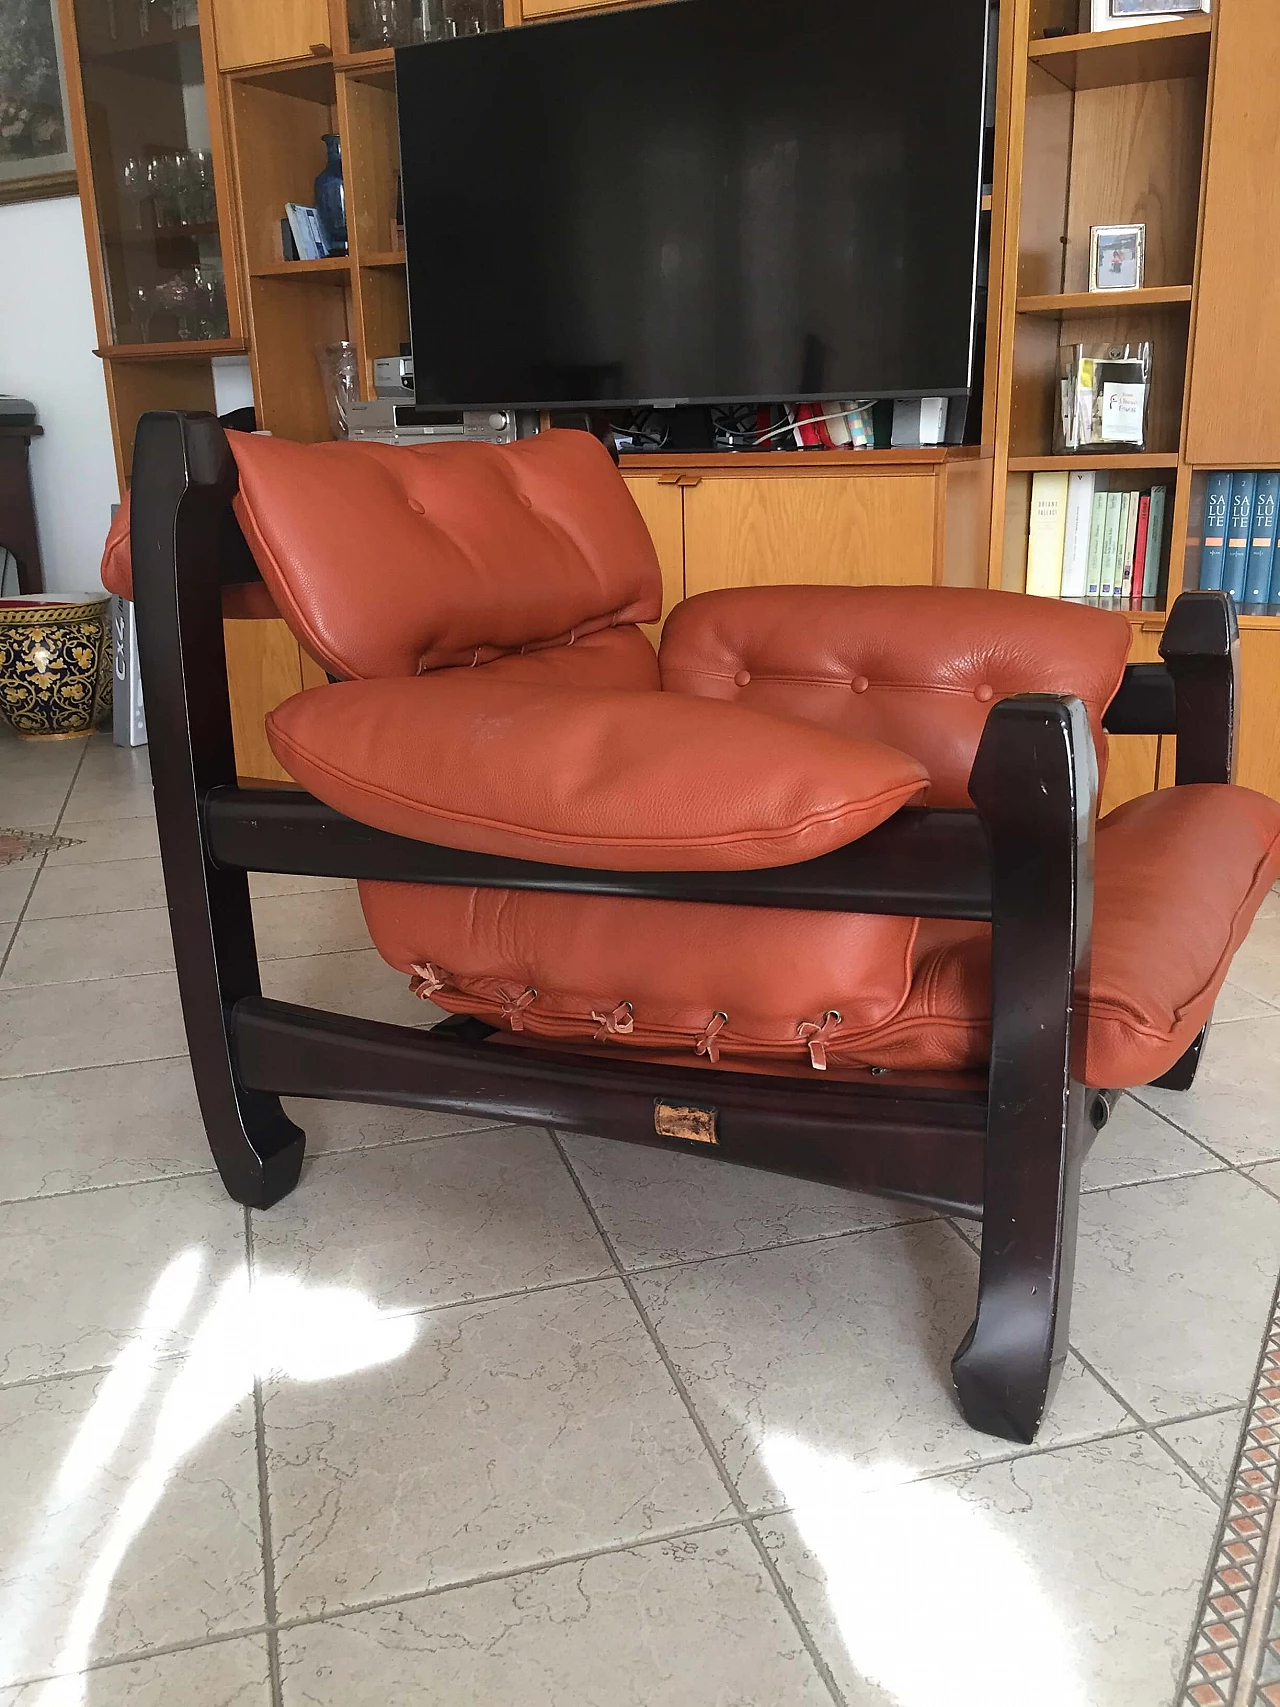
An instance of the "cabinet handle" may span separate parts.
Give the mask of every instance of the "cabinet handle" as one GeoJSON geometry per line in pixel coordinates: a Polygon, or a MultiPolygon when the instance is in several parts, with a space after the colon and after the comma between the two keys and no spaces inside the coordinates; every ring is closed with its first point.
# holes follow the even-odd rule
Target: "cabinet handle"
{"type": "Polygon", "coordinates": [[[702,484],[703,476],[697,474],[685,473],[678,476],[676,483],[681,489],[694,489],[702,484]]]}

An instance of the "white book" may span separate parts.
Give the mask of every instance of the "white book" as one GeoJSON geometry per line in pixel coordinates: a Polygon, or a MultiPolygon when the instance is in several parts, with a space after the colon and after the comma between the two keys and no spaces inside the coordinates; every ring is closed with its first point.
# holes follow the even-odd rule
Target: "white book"
{"type": "Polygon", "coordinates": [[[1133,492],[1128,495],[1130,500],[1126,521],[1126,532],[1121,552],[1121,579],[1116,591],[1123,603],[1128,604],[1132,595],[1136,552],[1137,529],[1141,500],[1140,492],[1133,492]]]}
{"type": "Polygon", "coordinates": [[[821,411],[826,418],[825,424],[834,445],[838,448],[848,448],[853,441],[848,420],[843,410],[843,405],[837,401],[829,401],[822,404],[821,411]]]}
{"type": "Polygon", "coordinates": [[[1062,582],[1064,548],[1066,533],[1069,477],[1067,473],[1041,472],[1033,475],[1027,563],[1026,590],[1028,594],[1049,598],[1059,598],[1062,582]]]}
{"type": "Polygon", "coordinates": [[[1097,473],[1087,471],[1069,474],[1069,478],[1061,584],[1061,597],[1065,599],[1082,599],[1087,596],[1089,553],[1097,473]]]}

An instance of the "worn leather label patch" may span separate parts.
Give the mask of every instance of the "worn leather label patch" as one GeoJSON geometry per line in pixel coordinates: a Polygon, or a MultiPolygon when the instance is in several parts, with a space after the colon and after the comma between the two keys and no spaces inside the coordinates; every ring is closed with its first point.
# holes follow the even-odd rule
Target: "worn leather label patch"
{"type": "Polygon", "coordinates": [[[717,1110],[686,1105],[676,1105],[657,1100],[655,1104],[655,1130],[659,1136],[704,1144],[719,1144],[717,1110]]]}

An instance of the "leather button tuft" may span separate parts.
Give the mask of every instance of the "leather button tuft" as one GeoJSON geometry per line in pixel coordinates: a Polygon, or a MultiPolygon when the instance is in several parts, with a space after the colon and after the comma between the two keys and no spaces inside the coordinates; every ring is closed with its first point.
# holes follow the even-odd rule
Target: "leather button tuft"
{"type": "Polygon", "coordinates": [[[752,679],[750,672],[744,669],[737,672],[734,678],[735,684],[740,688],[744,688],[749,685],[752,679]]]}
{"type": "Polygon", "coordinates": [[[523,492],[519,494],[519,500],[524,507],[531,509],[534,507],[532,498],[526,493],[523,492]]]}
{"type": "Polygon", "coordinates": [[[989,684],[984,684],[975,689],[975,697],[978,702],[985,704],[990,702],[995,696],[995,691],[989,684]]]}
{"type": "Polygon", "coordinates": [[[425,505],[421,502],[415,499],[409,499],[409,508],[416,513],[421,515],[425,514],[425,505]]]}
{"type": "Polygon", "coordinates": [[[851,685],[852,691],[858,694],[864,694],[869,690],[870,684],[869,680],[866,676],[859,675],[853,679],[851,685]]]}

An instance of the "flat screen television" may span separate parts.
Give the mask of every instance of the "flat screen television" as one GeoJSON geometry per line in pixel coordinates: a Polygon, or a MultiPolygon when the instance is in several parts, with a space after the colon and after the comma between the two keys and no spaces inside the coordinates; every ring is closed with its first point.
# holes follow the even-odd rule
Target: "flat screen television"
{"type": "Polygon", "coordinates": [[[989,0],[670,0],[660,4],[403,49],[396,56],[416,396],[419,406],[565,408],[963,395],[973,369],[989,0]]]}

